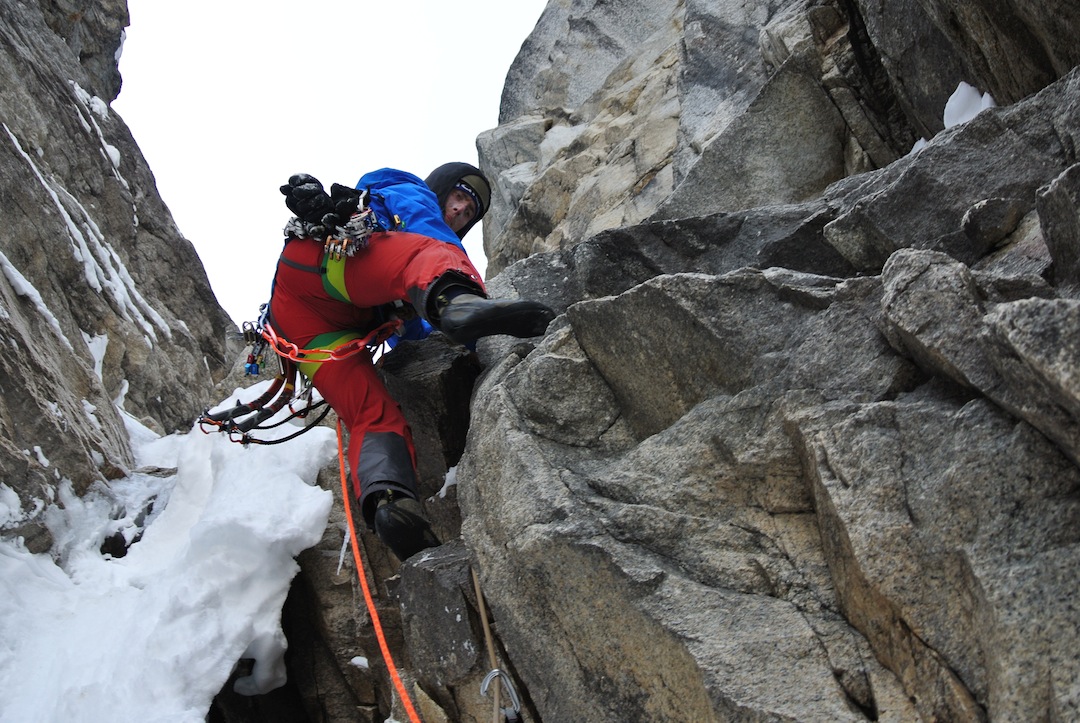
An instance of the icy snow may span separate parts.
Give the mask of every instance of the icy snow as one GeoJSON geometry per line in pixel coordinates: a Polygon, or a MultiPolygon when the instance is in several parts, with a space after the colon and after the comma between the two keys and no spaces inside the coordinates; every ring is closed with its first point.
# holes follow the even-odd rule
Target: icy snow
{"type": "Polygon", "coordinates": [[[35,444],[33,447],[33,451],[39,464],[46,468],[50,467],[50,462],[45,456],[40,446],[35,444]]]}
{"type": "Polygon", "coordinates": [[[0,483],[0,524],[5,524],[16,521],[22,518],[21,504],[17,494],[13,489],[4,483],[0,483]]]}
{"type": "MultiPolygon", "coordinates": [[[[113,247],[107,242],[103,233],[82,204],[61,186],[50,182],[43,174],[31,157],[23,150],[17,139],[7,126],[3,125],[13,145],[47,193],[67,227],[74,256],[84,266],[84,276],[89,287],[97,292],[108,291],[116,303],[118,312],[125,318],[139,324],[147,335],[156,338],[153,323],[167,338],[171,338],[171,330],[167,322],[145,299],[138,290],[133,279],[113,247]],[[76,210],[82,221],[82,229],[61,199],[61,195],[76,210]]],[[[153,347],[152,339],[147,338],[147,345],[153,347]]]]}
{"type": "MultiPolygon", "coordinates": [[[[989,93],[980,93],[976,88],[965,82],[961,81],[947,102],[943,114],[943,122],[946,129],[966,123],[985,109],[996,107],[996,103],[989,93]]],[[[925,138],[921,138],[914,145],[908,155],[916,153],[924,148],[929,143],[925,138]]]]}
{"type": "Polygon", "coordinates": [[[102,429],[101,424],[96,415],[97,409],[96,405],[93,404],[87,400],[83,399],[81,401],[84,412],[88,420],[94,426],[98,429],[102,429]]]}
{"type": "Polygon", "coordinates": [[[444,499],[450,487],[457,485],[456,471],[456,466],[450,468],[444,478],[444,483],[441,489],[434,495],[441,499],[444,499]]]}
{"type": "Polygon", "coordinates": [[[989,93],[980,93],[976,88],[965,82],[961,82],[946,104],[943,116],[944,126],[948,128],[965,123],[982,111],[997,105],[989,93]]]}
{"type": "Polygon", "coordinates": [[[114,175],[124,186],[128,187],[126,180],[118,173],[121,157],[119,150],[107,142],[101,130],[92,116],[96,116],[102,120],[107,120],[109,113],[108,104],[102,99],[87,92],[76,81],[69,81],[72,86],[77,98],[91,114],[89,121],[80,115],[80,120],[87,132],[96,132],[103,153],[109,160],[114,170],[114,175]]]}
{"type": "Polygon", "coordinates": [[[64,333],[57,318],[48,307],[40,293],[20,271],[14,266],[3,252],[0,252],[0,268],[15,292],[19,295],[28,298],[67,348],[73,350],[71,343],[64,333]]]}
{"type": "Polygon", "coordinates": [[[108,345],[108,336],[103,334],[92,336],[84,331],[82,334],[84,340],[94,360],[94,370],[95,374],[99,380],[103,380],[103,364],[108,345]]]}
{"type": "MultiPolygon", "coordinates": [[[[318,469],[333,459],[337,442],[332,430],[320,427],[282,445],[243,447],[218,434],[204,435],[198,430],[160,437],[124,413],[139,467],[177,468],[173,476],[134,473],[79,499],[66,483],[59,488],[61,505],[46,510],[56,557],[29,553],[20,542],[0,541],[0,722],[9,723],[95,722],[105,720],[203,722],[215,694],[224,686],[236,661],[245,656],[257,659],[251,675],[237,682],[239,692],[263,692],[283,683],[285,642],[280,625],[281,608],[298,566],[293,557],[322,538],[333,495],[313,485],[318,469]],[[144,533],[123,558],[114,559],[100,552],[102,540],[117,533],[133,540],[143,523],[144,533]]],[[[18,501],[8,487],[0,488],[0,516],[20,516],[18,501]]],[[[249,399],[266,389],[268,381],[234,393],[229,399],[249,399]]],[[[282,436],[295,430],[287,425],[272,431],[282,436]]]]}

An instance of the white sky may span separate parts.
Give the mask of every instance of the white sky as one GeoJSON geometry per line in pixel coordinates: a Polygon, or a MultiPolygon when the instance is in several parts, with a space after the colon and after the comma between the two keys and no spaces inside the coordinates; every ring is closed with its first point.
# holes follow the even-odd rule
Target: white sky
{"type": "MultiPolygon", "coordinates": [[[[332,0],[284,1],[128,0],[131,21],[119,64],[124,86],[112,106],[125,120],[154,172],[159,190],[183,234],[195,244],[219,301],[238,324],[256,318],[259,304],[266,302],[288,212],[277,188],[300,170],[317,176],[328,189],[332,181],[352,186],[364,172],[389,165],[424,177],[435,167],[450,160],[477,163],[476,136],[497,125],[501,93],[507,70],[547,4],[545,0],[401,0],[375,2],[332,0]]],[[[465,240],[471,256],[483,273],[482,230],[478,225],[465,240]]]]}

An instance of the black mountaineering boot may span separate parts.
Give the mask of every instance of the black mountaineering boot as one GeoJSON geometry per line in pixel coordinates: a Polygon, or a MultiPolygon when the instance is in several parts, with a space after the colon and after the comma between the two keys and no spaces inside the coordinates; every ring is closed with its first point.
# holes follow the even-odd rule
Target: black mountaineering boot
{"type": "Polygon", "coordinates": [[[409,296],[414,308],[434,327],[458,343],[467,345],[481,337],[501,334],[524,338],[542,335],[555,317],[555,312],[540,302],[522,299],[489,299],[485,297],[482,288],[460,273],[450,271],[442,275],[426,288],[410,289],[409,296]]]}
{"type": "Polygon", "coordinates": [[[551,309],[538,302],[521,299],[489,299],[465,290],[456,294],[450,290],[436,298],[437,328],[458,343],[467,344],[481,337],[502,334],[523,338],[538,336],[544,333],[555,315],[551,309]]]}
{"type": "Polygon", "coordinates": [[[410,497],[388,493],[380,498],[374,517],[374,525],[377,536],[386,544],[400,561],[404,561],[423,550],[440,544],[423,514],[419,501],[410,497]]]}

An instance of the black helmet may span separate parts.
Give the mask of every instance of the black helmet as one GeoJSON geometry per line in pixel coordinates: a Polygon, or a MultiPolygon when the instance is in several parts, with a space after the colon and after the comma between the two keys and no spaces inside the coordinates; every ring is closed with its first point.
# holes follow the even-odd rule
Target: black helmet
{"type": "Polygon", "coordinates": [[[477,204],[477,212],[473,219],[456,234],[462,240],[469,229],[483,217],[490,206],[491,192],[490,184],[480,170],[470,164],[462,162],[443,164],[429,174],[424,183],[437,195],[440,209],[444,207],[451,190],[460,184],[473,197],[477,204]]]}

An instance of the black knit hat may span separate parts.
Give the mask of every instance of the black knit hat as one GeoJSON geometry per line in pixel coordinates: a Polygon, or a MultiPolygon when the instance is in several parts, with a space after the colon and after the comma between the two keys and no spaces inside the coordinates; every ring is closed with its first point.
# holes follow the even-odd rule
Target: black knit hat
{"type": "Polygon", "coordinates": [[[478,205],[476,214],[464,228],[457,232],[458,238],[463,239],[469,229],[483,217],[490,206],[491,185],[479,169],[467,163],[462,162],[446,163],[436,169],[424,180],[437,197],[440,209],[444,208],[450,192],[459,184],[465,185],[478,205]]]}

